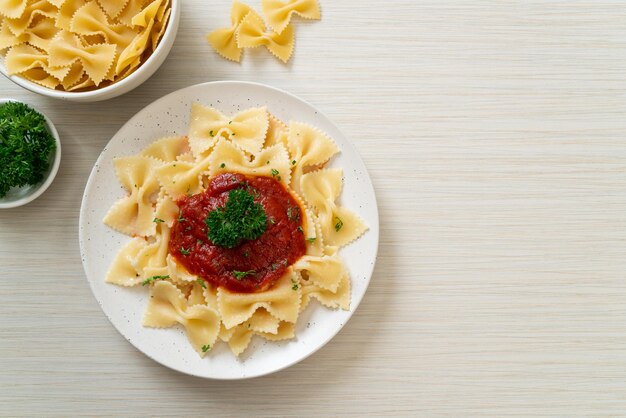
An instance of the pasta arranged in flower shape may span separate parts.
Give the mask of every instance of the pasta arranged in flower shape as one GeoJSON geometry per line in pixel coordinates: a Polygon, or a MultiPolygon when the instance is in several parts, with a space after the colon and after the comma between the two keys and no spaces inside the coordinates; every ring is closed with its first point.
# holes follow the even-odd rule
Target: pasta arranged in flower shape
{"type": "Polygon", "coordinates": [[[367,230],[363,221],[353,212],[337,203],[342,187],[342,170],[324,167],[340,150],[329,136],[308,124],[294,121],[285,123],[261,108],[251,108],[229,116],[214,108],[193,104],[188,136],[167,137],[156,140],[137,155],[117,158],[114,162],[116,174],[127,195],[113,205],[103,221],[113,229],[134,237],[118,252],[104,280],[114,285],[150,287],[150,298],[144,318],[144,326],[162,328],[178,325],[184,327],[192,347],[203,357],[221,341],[227,343],[234,355],[242,354],[255,336],[272,342],[295,338],[295,326],[302,311],[315,299],[327,308],[349,310],[351,297],[350,274],[339,254],[339,248],[355,240],[367,230]]]}
{"type": "Polygon", "coordinates": [[[47,88],[68,91],[81,91],[104,87],[121,80],[129,75],[151,56],[162,36],[168,23],[171,10],[170,0],[127,0],[123,1],[105,0],[0,0],[0,54],[4,55],[5,65],[9,75],[17,75],[47,88]]]}

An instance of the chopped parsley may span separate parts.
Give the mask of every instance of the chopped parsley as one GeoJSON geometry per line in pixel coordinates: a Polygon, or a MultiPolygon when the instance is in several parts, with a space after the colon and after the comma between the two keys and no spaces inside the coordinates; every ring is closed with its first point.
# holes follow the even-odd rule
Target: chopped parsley
{"type": "Polygon", "coordinates": [[[153,276],[146,279],[141,283],[143,287],[144,286],[145,286],[152,282],[156,281],[157,280],[163,280],[168,279],[171,277],[168,275],[162,276],[156,275],[158,276],[153,276]]]}
{"type": "Polygon", "coordinates": [[[183,247],[181,247],[180,252],[182,255],[186,256],[190,254],[190,250],[186,249],[183,247]]]}
{"type": "Polygon", "coordinates": [[[214,131],[212,130],[211,129],[209,133],[211,137],[214,137],[214,131]]]}
{"type": "Polygon", "coordinates": [[[335,220],[336,222],[334,227],[337,232],[340,231],[344,224],[342,220],[338,217],[335,217],[335,220]]]}
{"type": "Polygon", "coordinates": [[[275,169],[271,169],[271,173],[272,177],[275,177],[279,175],[279,171],[275,169]]]}
{"type": "Polygon", "coordinates": [[[211,348],[210,344],[206,344],[208,345],[203,345],[202,348],[202,352],[205,353],[211,348]]]}
{"type": "Polygon", "coordinates": [[[307,242],[312,243],[316,241],[316,237],[310,237],[306,239],[307,242]]]}
{"type": "Polygon", "coordinates": [[[197,239],[196,243],[198,244],[196,245],[203,245],[204,243],[201,239],[197,239]]]}
{"type": "Polygon", "coordinates": [[[256,274],[256,272],[255,270],[243,271],[239,271],[235,270],[233,271],[232,272],[233,276],[238,280],[241,280],[247,276],[256,274]]]}
{"type": "Polygon", "coordinates": [[[47,130],[45,118],[39,113],[25,104],[17,102],[8,102],[0,105],[0,198],[4,197],[13,187],[21,187],[41,183],[50,165],[50,156],[56,147],[54,138],[47,130]]]}
{"type": "Polygon", "coordinates": [[[297,291],[299,287],[299,284],[297,280],[292,278],[291,280],[292,284],[292,290],[297,291]]]}
{"type": "Polygon", "coordinates": [[[254,197],[247,191],[243,189],[236,189],[230,191],[228,195],[228,200],[225,206],[211,211],[205,219],[208,239],[215,245],[226,248],[236,248],[243,240],[253,240],[259,238],[265,231],[267,227],[267,216],[261,204],[254,202],[254,197]]]}
{"type": "Polygon", "coordinates": [[[199,278],[198,278],[196,282],[205,289],[207,288],[206,283],[203,279],[199,278]]]}
{"type": "Polygon", "coordinates": [[[299,220],[300,216],[300,208],[298,207],[289,207],[287,210],[287,215],[289,219],[290,220],[295,221],[299,220]]]}
{"type": "Polygon", "coordinates": [[[296,164],[296,160],[292,160],[291,164],[294,165],[296,164]]]}
{"type": "Polygon", "coordinates": [[[304,233],[304,231],[302,227],[300,226],[298,226],[297,229],[300,233],[304,233]]]}
{"type": "Polygon", "coordinates": [[[226,164],[225,166],[225,163],[221,163],[220,166],[220,168],[225,168],[226,164]]]}
{"type": "Polygon", "coordinates": [[[186,220],[182,215],[182,211],[179,211],[178,220],[179,223],[181,223],[185,221],[186,220]]]}
{"type": "Polygon", "coordinates": [[[165,222],[164,220],[156,217],[153,220],[154,223],[161,223],[165,222]]]}
{"type": "Polygon", "coordinates": [[[243,256],[247,258],[248,256],[249,258],[249,253],[248,251],[244,251],[243,254],[243,256]]]}
{"type": "Polygon", "coordinates": [[[279,266],[275,263],[272,263],[271,265],[271,269],[272,271],[276,271],[276,270],[278,267],[279,266]]]}

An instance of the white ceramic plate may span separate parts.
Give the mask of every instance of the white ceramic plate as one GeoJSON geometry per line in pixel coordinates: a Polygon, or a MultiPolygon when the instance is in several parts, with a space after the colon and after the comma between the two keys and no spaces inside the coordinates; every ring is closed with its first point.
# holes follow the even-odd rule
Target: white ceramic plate
{"type": "Polygon", "coordinates": [[[184,373],[201,377],[220,379],[239,379],[265,375],[285,368],[309,356],[328,342],[345,324],[358,306],[368,286],[376,259],[379,235],[378,213],[374,191],[366,169],[355,148],[330,120],[309,104],[291,94],[264,85],[241,82],[214,82],[189,87],[170,94],[152,103],[129,120],[116,134],[102,152],[91,173],[84,193],[80,215],[79,238],[83,265],[92,290],[101,307],[112,323],[126,339],[145,354],[161,364],[184,373]],[[282,120],[296,120],[310,123],[328,133],[338,144],[343,152],[332,160],[331,166],[344,168],[344,188],[340,202],[358,213],[370,228],[361,238],[339,251],[350,272],[352,281],[352,299],[350,311],[330,310],[313,300],[298,319],[295,339],[282,342],[271,342],[255,337],[250,346],[239,358],[233,356],[226,344],[220,343],[204,358],[200,358],[188,342],[182,327],[163,329],[143,328],[142,319],[149,292],[144,287],[124,288],[103,282],[105,275],[116,253],[130,238],[103,225],[102,220],[113,203],[125,195],[114,173],[112,161],[115,157],[135,154],[160,136],[187,135],[190,109],[192,102],[213,106],[227,114],[255,106],[265,106],[282,120]]]}

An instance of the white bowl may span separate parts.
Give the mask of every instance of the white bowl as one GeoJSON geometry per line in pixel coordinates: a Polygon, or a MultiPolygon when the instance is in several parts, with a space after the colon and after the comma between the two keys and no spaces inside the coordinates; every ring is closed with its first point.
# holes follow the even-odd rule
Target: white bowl
{"type": "Polygon", "coordinates": [[[80,92],[68,92],[50,89],[39,85],[17,75],[8,75],[6,68],[0,58],[0,72],[16,84],[30,91],[46,96],[64,100],[79,102],[95,102],[110,99],[126,93],[140,85],[156,72],[168,55],[175,40],[178,29],[181,11],[181,0],[172,0],[171,5],[171,16],[164,34],[153,54],[129,76],[118,82],[102,88],[90,91],[80,92]]]}
{"type": "Polygon", "coordinates": [[[56,147],[54,151],[50,156],[50,164],[42,182],[34,185],[25,186],[20,188],[14,188],[9,191],[6,196],[0,199],[0,209],[4,209],[13,208],[24,205],[32,201],[41,195],[52,183],[58,171],[61,159],[61,142],[57,131],[50,119],[41,111],[28,103],[14,99],[0,98],[0,105],[9,102],[19,102],[24,103],[44,116],[49,133],[54,137],[56,147]]]}

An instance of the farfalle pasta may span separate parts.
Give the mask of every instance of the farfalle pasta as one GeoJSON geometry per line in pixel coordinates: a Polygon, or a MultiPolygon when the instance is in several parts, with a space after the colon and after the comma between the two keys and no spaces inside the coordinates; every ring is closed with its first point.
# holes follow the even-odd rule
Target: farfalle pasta
{"type": "Polygon", "coordinates": [[[128,76],[150,57],[164,33],[171,11],[170,0],[125,0],[121,1],[107,0],[0,0],[0,54],[4,55],[5,66],[9,75],[17,75],[48,88],[69,91],[82,91],[105,87],[128,76]]]}
{"type": "Polygon", "coordinates": [[[262,8],[270,28],[269,30],[265,21],[255,10],[243,3],[234,0],[231,9],[231,26],[217,29],[207,35],[207,39],[219,55],[227,59],[238,62],[240,61],[243,49],[264,46],[276,57],[285,63],[290,59],[293,51],[295,39],[294,27],[291,23],[292,15],[296,14],[306,19],[320,19],[321,15],[317,0],[292,0],[288,1],[266,0],[262,1],[262,8]]]}
{"type": "Polygon", "coordinates": [[[260,106],[229,115],[215,108],[193,103],[188,135],[159,138],[135,156],[118,157],[114,162],[116,175],[126,193],[111,208],[104,220],[108,226],[133,238],[122,247],[112,263],[105,280],[115,286],[149,286],[150,296],[143,324],[150,328],[183,327],[194,349],[203,357],[218,343],[226,343],[235,356],[244,352],[254,337],[276,342],[295,338],[295,326],[302,311],[315,299],[328,308],[348,310],[350,306],[350,274],[338,252],[338,248],[358,238],[368,228],[356,214],[336,203],[342,189],[342,171],[324,167],[340,150],[329,136],[312,126],[296,121],[285,123],[260,106]],[[231,243],[237,228],[244,228],[247,232],[231,243]],[[246,229],[254,224],[261,229],[255,235],[246,229]]]}

